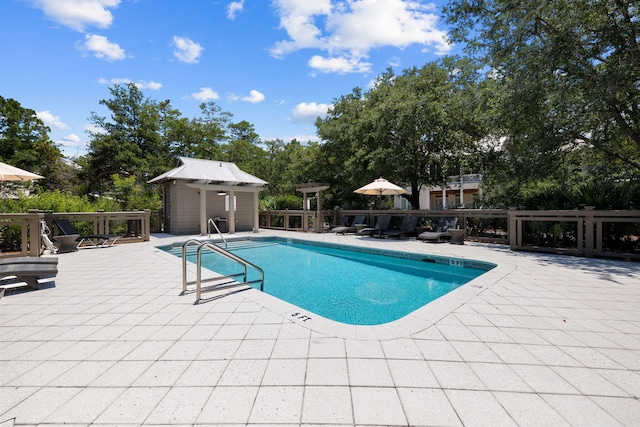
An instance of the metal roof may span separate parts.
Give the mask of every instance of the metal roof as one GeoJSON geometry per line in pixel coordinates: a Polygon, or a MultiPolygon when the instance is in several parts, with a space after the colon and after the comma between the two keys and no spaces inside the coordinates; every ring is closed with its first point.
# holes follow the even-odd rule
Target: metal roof
{"type": "Polygon", "coordinates": [[[179,157],[180,164],[175,168],[148,181],[150,183],[160,183],[172,180],[186,180],[192,182],[198,182],[204,184],[214,184],[234,186],[242,186],[257,187],[266,185],[267,182],[241,170],[233,163],[214,160],[207,160],[183,157],[179,157]]]}

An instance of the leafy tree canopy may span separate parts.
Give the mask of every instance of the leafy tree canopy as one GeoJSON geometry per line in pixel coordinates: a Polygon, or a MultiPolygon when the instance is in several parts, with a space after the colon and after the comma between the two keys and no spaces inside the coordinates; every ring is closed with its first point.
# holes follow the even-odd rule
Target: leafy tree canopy
{"type": "Polygon", "coordinates": [[[545,1],[527,0],[452,0],[445,9],[448,22],[454,25],[453,41],[467,43],[470,53],[482,58],[495,72],[495,77],[503,83],[504,96],[499,105],[503,117],[507,119],[504,128],[516,144],[537,145],[536,151],[579,145],[588,146],[605,164],[613,162],[626,171],[627,178],[640,172],[640,30],[639,7],[636,1],[614,0],[545,1]],[[533,110],[535,120],[527,120],[528,113],[533,110]]]}
{"type": "Polygon", "coordinates": [[[467,163],[475,143],[485,135],[477,114],[479,99],[479,77],[472,62],[446,57],[441,61],[426,64],[421,68],[411,68],[396,76],[390,69],[377,78],[372,89],[364,93],[359,89],[336,100],[325,119],[317,119],[318,135],[325,141],[322,151],[328,165],[332,166],[332,176],[327,176],[327,181],[338,187],[337,191],[342,191],[342,200],[353,199],[352,190],[382,175],[400,184],[410,186],[412,191],[408,198],[414,207],[419,208],[419,191],[423,186],[442,184],[452,175],[471,172],[467,163]]]}
{"type": "Polygon", "coordinates": [[[0,96],[0,161],[42,175],[44,179],[37,181],[36,185],[41,188],[48,189],[64,187],[64,175],[68,168],[62,161],[62,153],[56,145],[49,137],[49,129],[36,115],[34,110],[22,107],[18,101],[0,96]]]}

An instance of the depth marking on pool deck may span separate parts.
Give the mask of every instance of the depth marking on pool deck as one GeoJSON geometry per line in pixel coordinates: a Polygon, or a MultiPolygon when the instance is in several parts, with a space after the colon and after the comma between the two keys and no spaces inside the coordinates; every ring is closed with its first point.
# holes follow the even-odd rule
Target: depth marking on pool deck
{"type": "Polygon", "coordinates": [[[300,311],[294,311],[290,313],[289,312],[289,317],[297,321],[303,323],[313,319],[312,318],[312,317],[300,311]]]}

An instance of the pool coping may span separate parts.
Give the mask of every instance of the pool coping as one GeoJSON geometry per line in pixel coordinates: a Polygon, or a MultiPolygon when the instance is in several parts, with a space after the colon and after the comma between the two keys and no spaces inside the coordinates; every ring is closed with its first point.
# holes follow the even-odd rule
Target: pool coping
{"type": "MultiPolygon", "coordinates": [[[[224,291],[214,291],[209,298],[215,299],[241,291],[244,297],[283,317],[312,331],[334,337],[361,340],[386,340],[410,337],[427,329],[462,305],[479,295],[492,285],[518,268],[514,265],[467,259],[463,257],[454,257],[438,255],[415,254],[422,257],[426,256],[445,259],[460,259],[473,265],[474,263],[493,264],[495,267],[453,290],[428,303],[399,319],[379,325],[353,325],[332,320],[253,288],[242,289],[234,288],[224,291]]],[[[331,247],[355,247],[347,244],[326,243],[296,238],[292,239],[274,236],[264,237],[246,237],[226,240],[263,240],[274,237],[279,240],[297,240],[301,242],[331,247]]],[[[182,259],[161,249],[162,245],[156,245],[154,250],[171,262],[182,264],[182,259]]],[[[196,267],[193,262],[187,262],[187,277],[196,277],[196,267]]],[[[373,251],[374,253],[389,252],[400,254],[407,252],[390,249],[373,251]]],[[[208,269],[203,279],[220,275],[208,269]]],[[[207,241],[213,240],[203,236],[198,240],[207,241]]]]}

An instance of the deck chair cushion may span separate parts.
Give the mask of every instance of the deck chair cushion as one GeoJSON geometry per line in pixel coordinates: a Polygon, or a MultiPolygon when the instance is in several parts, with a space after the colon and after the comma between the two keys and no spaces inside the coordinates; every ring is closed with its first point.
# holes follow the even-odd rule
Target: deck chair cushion
{"type": "Polygon", "coordinates": [[[357,230],[356,224],[364,224],[366,219],[366,215],[356,215],[354,217],[349,225],[334,227],[331,231],[337,234],[355,233],[357,230]]]}
{"type": "Polygon", "coordinates": [[[391,230],[385,230],[382,235],[387,238],[390,237],[396,237],[400,238],[407,235],[414,233],[419,218],[416,216],[404,216],[402,222],[402,223],[399,229],[391,230]]]}
{"type": "Polygon", "coordinates": [[[15,277],[20,281],[27,283],[31,287],[36,289],[40,288],[39,280],[56,276],[58,271],[57,267],[58,261],[58,257],[17,257],[13,258],[4,258],[0,260],[0,278],[15,277]]]}
{"type": "Polygon", "coordinates": [[[435,242],[441,242],[451,237],[451,235],[447,230],[457,227],[458,217],[442,217],[438,219],[435,231],[431,231],[423,232],[416,237],[421,240],[435,242]]]}
{"type": "Polygon", "coordinates": [[[62,234],[67,235],[80,235],[76,240],[78,242],[77,247],[79,247],[85,242],[89,242],[94,246],[103,247],[112,246],[118,240],[119,236],[115,234],[95,234],[83,235],[79,233],[67,218],[56,218],[52,220],[56,225],[62,234]]]}
{"type": "Polygon", "coordinates": [[[356,234],[359,235],[366,235],[370,237],[376,233],[380,233],[388,229],[389,224],[391,220],[391,215],[385,215],[380,216],[377,221],[375,227],[368,227],[358,231],[356,234]]]}

